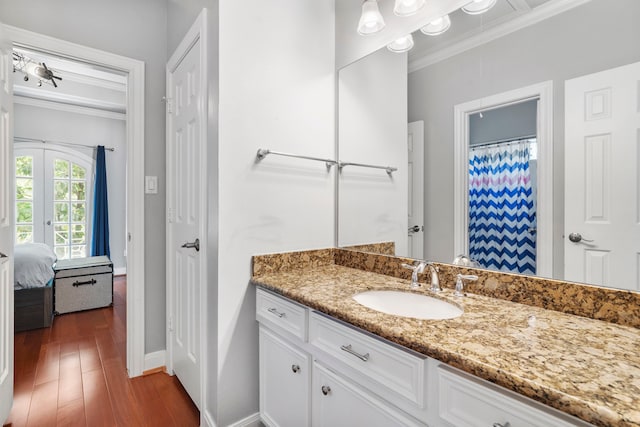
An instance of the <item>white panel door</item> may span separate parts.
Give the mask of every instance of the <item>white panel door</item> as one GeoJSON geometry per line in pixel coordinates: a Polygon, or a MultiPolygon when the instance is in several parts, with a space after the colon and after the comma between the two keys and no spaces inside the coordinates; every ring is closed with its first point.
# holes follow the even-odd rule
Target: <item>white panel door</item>
{"type": "Polygon", "coordinates": [[[170,297],[172,305],[169,322],[173,370],[196,405],[200,408],[200,296],[201,292],[200,269],[201,258],[199,243],[199,234],[201,227],[201,205],[200,194],[202,175],[200,169],[201,146],[200,133],[201,94],[199,88],[200,74],[199,40],[190,49],[180,61],[174,71],[170,71],[168,78],[170,109],[168,116],[168,183],[169,225],[168,242],[170,254],[169,258],[173,293],[170,297]]]}
{"type": "Polygon", "coordinates": [[[14,193],[13,184],[14,180],[12,128],[13,123],[12,76],[12,46],[5,34],[3,26],[0,21],[0,419],[3,425],[10,412],[13,401],[13,368],[14,362],[13,339],[14,321],[13,266],[13,248],[14,240],[13,225],[14,193]]]}
{"type": "Polygon", "coordinates": [[[413,258],[422,259],[424,250],[424,121],[416,121],[408,124],[408,257],[413,258]]]}
{"type": "Polygon", "coordinates": [[[640,62],[565,81],[565,279],[604,286],[640,290],[640,185],[638,171],[640,159],[640,62]]]}

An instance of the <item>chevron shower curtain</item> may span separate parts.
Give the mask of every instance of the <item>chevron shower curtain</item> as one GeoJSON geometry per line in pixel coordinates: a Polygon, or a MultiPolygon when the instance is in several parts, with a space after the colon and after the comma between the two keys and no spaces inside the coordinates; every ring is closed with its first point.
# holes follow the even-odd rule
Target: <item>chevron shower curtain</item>
{"type": "Polygon", "coordinates": [[[469,159],[469,222],[470,256],[484,267],[496,270],[527,274],[535,274],[535,263],[536,245],[535,236],[536,216],[532,192],[529,159],[529,140],[471,149],[469,159]]]}

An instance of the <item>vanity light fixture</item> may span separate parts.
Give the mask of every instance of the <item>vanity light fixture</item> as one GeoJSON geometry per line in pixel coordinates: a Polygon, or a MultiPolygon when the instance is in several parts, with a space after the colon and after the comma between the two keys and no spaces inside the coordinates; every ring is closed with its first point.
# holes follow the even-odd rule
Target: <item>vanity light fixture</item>
{"type": "Polygon", "coordinates": [[[394,10],[394,14],[398,16],[404,17],[413,15],[423,8],[427,0],[395,0],[394,10]]]}
{"type": "Polygon", "coordinates": [[[379,32],[381,30],[385,27],[385,22],[379,10],[377,0],[365,0],[362,5],[362,11],[357,30],[360,35],[367,35],[379,32]]]}
{"type": "Polygon", "coordinates": [[[497,0],[474,0],[461,8],[466,13],[472,15],[476,15],[481,14],[486,12],[490,9],[495,5],[497,0]]]}
{"type": "Polygon", "coordinates": [[[413,35],[409,34],[399,38],[394,41],[386,46],[389,50],[395,53],[400,53],[409,51],[414,45],[414,41],[412,36],[413,35]]]}
{"type": "Polygon", "coordinates": [[[439,35],[445,32],[450,28],[451,24],[451,20],[449,15],[445,15],[437,19],[424,26],[420,30],[424,35],[434,36],[439,35]]]}

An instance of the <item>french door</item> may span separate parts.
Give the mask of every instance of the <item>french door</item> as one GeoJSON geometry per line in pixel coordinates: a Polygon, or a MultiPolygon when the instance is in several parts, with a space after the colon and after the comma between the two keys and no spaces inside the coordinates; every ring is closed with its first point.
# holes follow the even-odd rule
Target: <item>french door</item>
{"type": "Polygon", "coordinates": [[[93,171],[91,159],[68,152],[37,148],[15,148],[15,166],[16,178],[15,193],[16,243],[38,242],[45,243],[51,247],[59,259],[80,258],[88,256],[91,233],[90,226],[92,195],[91,187],[93,171]]]}

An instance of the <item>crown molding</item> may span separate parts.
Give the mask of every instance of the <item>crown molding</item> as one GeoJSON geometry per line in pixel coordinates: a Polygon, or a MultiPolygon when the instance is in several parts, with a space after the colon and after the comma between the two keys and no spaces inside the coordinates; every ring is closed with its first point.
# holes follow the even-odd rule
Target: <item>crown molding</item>
{"type": "Polygon", "coordinates": [[[117,112],[107,111],[90,107],[70,104],[47,100],[40,98],[35,98],[19,95],[14,93],[14,103],[24,105],[31,106],[53,110],[73,113],[87,115],[104,118],[118,120],[126,120],[126,114],[117,112]]]}
{"type": "Polygon", "coordinates": [[[452,57],[527,27],[591,1],[592,0],[555,0],[541,5],[513,19],[498,25],[483,32],[475,36],[464,39],[447,47],[434,51],[418,54],[409,60],[409,64],[408,69],[409,73],[416,71],[452,57]]]}

